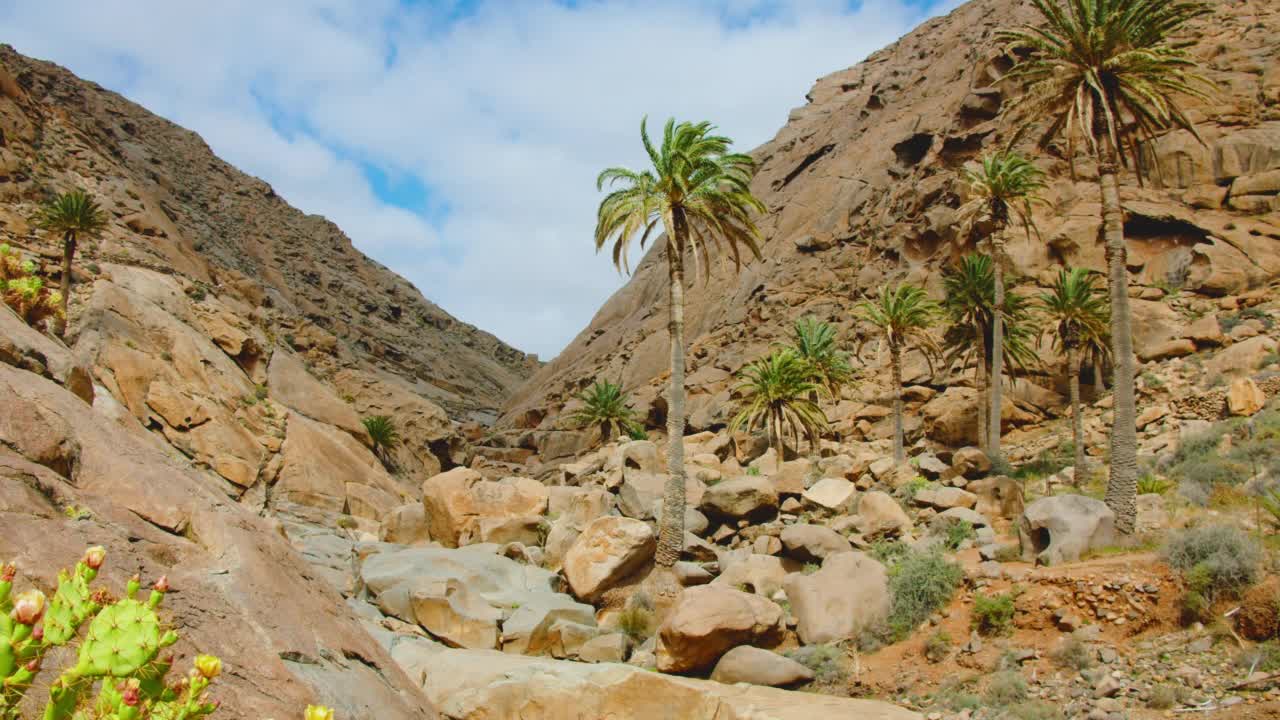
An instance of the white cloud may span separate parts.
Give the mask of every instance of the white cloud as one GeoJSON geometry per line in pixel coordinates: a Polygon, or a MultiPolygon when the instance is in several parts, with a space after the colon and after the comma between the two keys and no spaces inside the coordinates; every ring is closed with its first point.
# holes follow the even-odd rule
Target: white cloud
{"type": "Polygon", "coordinates": [[[365,252],[404,275],[447,310],[521,348],[551,357],[583,327],[606,297],[622,283],[605,255],[593,256],[590,239],[597,200],[593,177],[606,165],[640,165],[644,158],[637,138],[639,117],[713,120],[745,150],[769,140],[818,77],[855,63],[923,20],[924,12],[902,0],[864,0],[854,11],[838,0],[716,0],[699,4],[669,0],[584,0],[569,7],[546,0],[473,3],[462,9],[383,0],[259,1],[136,0],[126,3],[56,0],[35,3],[0,0],[0,24],[19,51],[58,62],[200,133],[226,160],[270,182],[284,198],[307,212],[325,214],[341,226],[365,252]],[[444,215],[422,214],[379,197],[361,170],[362,162],[425,184],[444,215]]]}

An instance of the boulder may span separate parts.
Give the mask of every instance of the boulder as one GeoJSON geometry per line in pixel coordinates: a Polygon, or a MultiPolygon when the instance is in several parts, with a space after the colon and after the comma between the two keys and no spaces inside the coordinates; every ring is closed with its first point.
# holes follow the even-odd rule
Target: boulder
{"type": "Polygon", "coordinates": [[[821,561],[828,556],[840,552],[848,552],[851,548],[848,539],[836,532],[824,526],[807,524],[798,524],[785,527],[779,537],[788,555],[802,562],[821,561]]]}
{"type": "Polygon", "coordinates": [[[957,475],[967,478],[974,478],[979,477],[990,471],[992,466],[990,460],[982,450],[976,447],[969,446],[961,448],[953,453],[952,460],[952,469],[957,475]]]}
{"type": "Polygon", "coordinates": [[[583,529],[594,519],[608,515],[613,508],[614,496],[602,487],[575,487],[549,486],[548,518],[551,522],[544,544],[546,567],[554,571],[560,569],[564,556],[583,529]]]}
{"type": "Polygon", "coordinates": [[[881,536],[894,537],[910,532],[913,524],[897,501],[887,494],[879,491],[863,493],[858,504],[856,524],[860,534],[867,538],[872,538],[881,536]]]}
{"type": "Polygon", "coordinates": [[[881,701],[845,698],[752,685],[731,685],[652,672],[628,665],[579,663],[471,650],[449,650],[437,653],[423,654],[416,669],[428,698],[449,720],[496,720],[500,718],[519,718],[523,720],[576,720],[602,718],[613,720],[652,720],[663,718],[686,720],[811,720],[815,718],[847,718],[855,720],[921,720],[922,715],[881,701]]]}
{"type": "Polygon", "coordinates": [[[924,488],[916,493],[914,500],[917,504],[943,510],[958,507],[973,508],[976,504],[978,499],[975,494],[959,488],[951,487],[938,487],[936,488],[924,488]]]}
{"type": "Polygon", "coordinates": [[[838,477],[828,477],[820,480],[802,493],[802,501],[806,505],[833,512],[843,512],[849,509],[858,492],[854,484],[846,479],[838,477]]]}
{"type": "Polygon", "coordinates": [[[1226,340],[1217,316],[1213,314],[1208,314],[1188,324],[1183,336],[1193,341],[1198,347],[1217,347],[1223,345],[1226,340]]]}
{"type": "Polygon", "coordinates": [[[864,553],[849,551],[829,555],[817,572],[808,575],[796,574],[787,579],[785,589],[792,613],[797,619],[797,633],[805,644],[825,644],[853,638],[863,629],[874,627],[887,618],[891,601],[886,570],[883,565],[864,553]]]}
{"type": "Polygon", "coordinates": [[[597,636],[582,644],[576,653],[579,660],[589,663],[622,663],[626,658],[626,654],[629,642],[627,636],[621,633],[605,633],[597,636]]]}
{"type": "Polygon", "coordinates": [[[996,476],[973,481],[966,486],[967,490],[976,496],[977,500],[973,508],[984,516],[1012,519],[1019,517],[1024,510],[1024,495],[1021,483],[1006,476],[996,476]]]}
{"type": "Polygon", "coordinates": [[[809,459],[801,458],[784,462],[775,474],[770,477],[774,489],[778,495],[798,495],[804,492],[811,474],[815,469],[813,464],[809,459]]]}
{"type": "Polygon", "coordinates": [[[782,588],[788,575],[801,569],[801,565],[795,561],[771,555],[752,553],[738,554],[743,551],[720,554],[721,573],[711,584],[734,588],[766,597],[771,597],[782,588]]]}
{"type": "Polygon", "coordinates": [[[1196,353],[1196,346],[1193,340],[1185,338],[1172,338],[1162,342],[1147,346],[1139,346],[1137,356],[1141,361],[1146,362],[1187,356],[1196,353]]]}
{"type": "Polygon", "coordinates": [[[334,427],[291,412],[288,421],[286,435],[281,451],[282,462],[273,491],[273,500],[290,502],[340,513],[349,511],[351,505],[357,505],[365,516],[377,521],[376,513],[389,510],[401,502],[402,491],[377,458],[351,435],[334,427]],[[378,493],[360,494],[359,486],[375,489],[378,493]]]}
{"type": "Polygon", "coordinates": [[[1079,560],[1083,553],[1093,548],[1103,547],[1114,542],[1114,513],[1102,501],[1079,495],[1060,495],[1038,499],[1027,505],[1019,523],[1023,561],[1052,565],[1079,560]]]}
{"type": "Polygon", "coordinates": [[[284,350],[277,350],[272,355],[267,374],[270,397],[282,405],[319,422],[337,427],[359,438],[366,438],[366,433],[360,418],[351,406],[339,398],[329,387],[312,376],[298,356],[284,350]]]}
{"type": "Polygon", "coordinates": [[[779,687],[812,680],[814,676],[813,671],[796,661],[768,650],[747,646],[739,646],[726,653],[716,665],[711,675],[712,680],[726,684],[745,683],[756,685],[779,687]]]}
{"type": "Polygon", "coordinates": [[[715,578],[709,571],[697,563],[685,561],[679,561],[672,567],[677,579],[682,586],[688,587],[698,585],[702,585],[710,583],[715,578]]]}
{"type": "Polygon", "coordinates": [[[656,444],[647,440],[636,440],[620,443],[606,461],[605,470],[619,470],[634,469],[647,473],[656,474],[664,472],[665,466],[663,459],[659,453],[656,444]]]}
{"type": "Polygon", "coordinates": [[[1260,368],[1267,357],[1277,351],[1277,342],[1266,336],[1258,336],[1234,344],[1220,351],[1205,363],[1206,373],[1230,376],[1246,376],[1260,368]]]}
{"type": "Polygon", "coordinates": [[[758,595],[746,593],[720,585],[713,584],[684,589],[658,631],[656,653],[658,669],[664,672],[687,672],[712,667],[728,649],[741,645],[773,646],[781,640],[784,629],[782,610],[776,603],[758,595]]]}
{"type": "Polygon", "coordinates": [[[628,468],[623,471],[623,481],[618,490],[618,507],[624,516],[641,520],[653,518],[653,506],[662,499],[666,482],[669,476],[665,474],[653,473],[637,469],[628,468]]]}
{"type": "Polygon", "coordinates": [[[590,605],[575,602],[570,596],[557,593],[528,593],[501,623],[500,644],[504,652],[533,655],[549,653],[562,658],[574,653],[581,645],[597,634],[594,608],[590,605]]]}
{"type": "Polygon", "coordinates": [[[468,468],[455,468],[428,479],[423,485],[423,502],[431,537],[447,547],[457,547],[477,542],[504,542],[519,541],[529,545],[540,544],[540,525],[547,508],[549,494],[545,486],[530,478],[510,477],[495,482],[487,480],[479,473],[468,468]]]}
{"type": "Polygon", "coordinates": [[[1169,517],[1163,496],[1158,494],[1150,493],[1139,495],[1136,500],[1137,510],[1135,524],[1135,533],[1140,534],[1160,531],[1169,526],[1169,517]]]}
{"type": "Polygon", "coordinates": [[[1252,378],[1244,377],[1232,381],[1227,392],[1227,406],[1231,415],[1247,417],[1256,414],[1266,405],[1266,395],[1259,387],[1252,378]]]}
{"type": "Polygon", "coordinates": [[[652,558],[656,548],[656,537],[652,528],[646,523],[631,518],[608,516],[595,519],[583,530],[564,557],[563,566],[565,576],[575,596],[591,601],[645,564],[652,558]]]}
{"type": "Polygon", "coordinates": [[[978,529],[991,527],[991,523],[987,517],[980,513],[968,508],[952,508],[936,515],[930,523],[936,527],[948,522],[965,522],[978,529]]]}
{"type": "Polygon", "coordinates": [[[74,395],[92,405],[94,398],[93,381],[90,368],[83,362],[75,358],[66,346],[29,326],[4,303],[0,303],[0,361],[47,378],[61,385],[74,395]]]}
{"type": "Polygon", "coordinates": [[[744,476],[735,480],[725,481],[708,488],[703,495],[699,509],[711,516],[735,518],[742,518],[778,508],[778,495],[769,479],[761,476],[744,476]]]}

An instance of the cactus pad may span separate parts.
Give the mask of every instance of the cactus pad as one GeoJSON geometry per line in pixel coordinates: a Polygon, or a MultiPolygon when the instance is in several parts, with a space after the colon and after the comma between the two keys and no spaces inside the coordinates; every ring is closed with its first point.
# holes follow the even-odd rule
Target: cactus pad
{"type": "Polygon", "coordinates": [[[73,574],[69,574],[65,571],[60,571],[58,587],[44,616],[45,642],[50,645],[60,646],[70,641],[75,635],[81,624],[101,607],[94,599],[88,584],[96,577],[96,572],[83,563],[78,563],[73,574]]]}
{"type": "Polygon", "coordinates": [[[105,676],[123,678],[137,672],[154,660],[166,638],[162,637],[158,617],[150,607],[132,599],[125,599],[101,609],[90,624],[85,638],[80,648],[76,674],[82,676],[105,676]]]}

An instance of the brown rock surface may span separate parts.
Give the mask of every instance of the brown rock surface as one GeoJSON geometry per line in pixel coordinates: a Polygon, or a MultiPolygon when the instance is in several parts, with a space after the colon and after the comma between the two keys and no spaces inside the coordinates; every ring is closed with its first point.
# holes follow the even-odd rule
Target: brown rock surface
{"type": "Polygon", "coordinates": [[[659,670],[666,672],[684,672],[710,667],[726,652],[735,646],[747,644],[769,646],[780,641],[784,625],[781,607],[766,598],[718,585],[708,585],[684,589],[658,633],[657,658],[659,670]]]}

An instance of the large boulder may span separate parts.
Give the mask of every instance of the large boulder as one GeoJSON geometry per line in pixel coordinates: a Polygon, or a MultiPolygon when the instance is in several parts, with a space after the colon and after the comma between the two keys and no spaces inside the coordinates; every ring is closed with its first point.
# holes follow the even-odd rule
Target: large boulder
{"type": "Polygon", "coordinates": [[[66,346],[29,326],[6,305],[0,302],[0,361],[45,377],[56,382],[87,403],[92,404],[94,397],[93,382],[90,370],[86,363],[76,358],[66,346]]]}
{"type": "Polygon", "coordinates": [[[414,502],[396,507],[382,518],[379,533],[379,539],[384,542],[403,545],[425,545],[430,543],[431,539],[425,511],[421,503],[414,502]]]}
{"type": "Polygon", "coordinates": [[[807,681],[813,679],[814,675],[813,671],[796,661],[771,651],[750,646],[739,646],[726,653],[716,665],[711,675],[712,680],[726,684],[745,683],[756,685],[779,687],[807,681]]]}
{"type": "Polygon", "coordinates": [[[548,490],[543,484],[528,478],[510,477],[497,481],[486,480],[481,474],[468,468],[456,468],[428,479],[423,485],[423,502],[429,525],[431,537],[447,547],[458,547],[477,542],[522,542],[528,545],[539,545],[542,519],[548,504],[548,490]]]}
{"type": "Polygon", "coordinates": [[[940,510],[944,510],[956,507],[974,508],[978,500],[975,494],[959,488],[951,487],[938,487],[934,488],[925,488],[916,493],[914,500],[917,504],[934,508],[940,510]]]}
{"type": "Polygon", "coordinates": [[[300,414],[290,413],[286,435],[280,454],[282,462],[273,491],[273,500],[290,502],[334,512],[349,512],[376,521],[405,501],[404,493],[372,453],[348,433],[300,414]]]}
{"type": "Polygon", "coordinates": [[[825,644],[855,637],[861,630],[875,626],[887,618],[891,602],[886,571],[884,565],[857,550],[828,555],[820,570],[808,575],[800,574],[789,576],[784,588],[793,613],[797,620],[797,632],[804,644],[825,644]]]}
{"type": "Polygon", "coordinates": [[[1245,377],[1234,380],[1230,385],[1227,392],[1227,406],[1231,415],[1246,417],[1254,415],[1266,405],[1266,395],[1252,378],[1245,377]]]}
{"type": "Polygon", "coordinates": [[[780,535],[780,539],[787,554],[802,562],[816,561],[820,562],[828,556],[837,553],[850,551],[851,546],[847,538],[824,526],[808,524],[798,524],[785,527],[780,535]]]}
{"type": "Polygon", "coordinates": [[[564,557],[563,566],[565,576],[573,592],[577,597],[590,601],[597,599],[603,592],[637,570],[652,558],[656,548],[656,535],[648,523],[624,517],[609,516],[595,519],[583,530],[564,557]]]}
{"type": "Polygon", "coordinates": [[[908,533],[912,527],[912,522],[898,502],[886,493],[878,491],[872,491],[863,494],[859,500],[855,522],[859,532],[867,539],[880,536],[893,537],[908,533]]]}
{"type": "Polygon", "coordinates": [[[961,448],[953,453],[952,460],[952,469],[955,474],[967,478],[977,478],[991,470],[992,464],[986,453],[976,447],[969,446],[961,448]]]}
{"type": "Polygon", "coordinates": [[[857,493],[857,489],[853,482],[841,477],[828,477],[820,480],[812,486],[804,491],[802,495],[802,502],[806,505],[830,512],[843,512],[849,509],[857,493]]]}
{"type": "Polygon", "coordinates": [[[746,549],[720,554],[721,573],[712,584],[734,588],[766,597],[771,597],[781,588],[789,575],[800,570],[802,566],[794,560],[785,559],[772,555],[745,552],[746,549]]]}
{"type": "Polygon", "coordinates": [[[708,514],[718,517],[742,518],[762,512],[774,510],[778,507],[778,494],[767,476],[744,476],[735,480],[725,481],[712,486],[704,492],[699,509],[708,514]]]}
{"type": "Polygon", "coordinates": [[[1114,513],[1102,501],[1079,495],[1060,495],[1038,499],[1027,505],[1019,522],[1022,554],[1024,561],[1052,565],[1079,560],[1083,553],[1093,548],[1103,547],[1114,542],[1114,513]]]}
{"type": "Polygon", "coordinates": [[[965,488],[978,498],[973,509],[985,516],[993,518],[1000,517],[1011,519],[1017,518],[1024,511],[1024,493],[1021,483],[1006,476],[996,476],[970,482],[965,488]]]}
{"type": "Polygon", "coordinates": [[[549,486],[548,518],[551,522],[544,545],[546,567],[554,571],[561,568],[564,556],[582,531],[595,519],[609,514],[614,504],[614,496],[601,487],[579,487],[549,486]]]}
{"type": "Polygon", "coordinates": [[[813,463],[809,459],[803,458],[784,462],[770,478],[775,490],[778,495],[798,495],[804,492],[814,469],[813,463]]]}
{"type": "Polygon", "coordinates": [[[1260,368],[1268,356],[1277,352],[1277,342],[1264,334],[1234,344],[1220,351],[1204,364],[1206,373],[1210,375],[1217,374],[1229,376],[1246,376],[1260,368]]]}
{"type": "Polygon", "coordinates": [[[668,718],[686,720],[807,720],[822,718],[861,720],[921,720],[920,714],[879,701],[838,697],[759,686],[733,685],[656,673],[625,665],[580,663],[469,650],[450,650],[419,654],[414,675],[421,678],[426,695],[449,720],[497,720],[504,717],[525,720],[576,720],[602,718],[613,720],[651,720],[668,718]]]}
{"type": "Polygon", "coordinates": [[[781,640],[784,629],[782,608],[764,597],[743,592],[720,585],[705,585],[684,589],[659,629],[656,653],[658,669],[664,672],[688,672],[711,667],[727,651],[739,645],[773,646],[781,640]]]}

